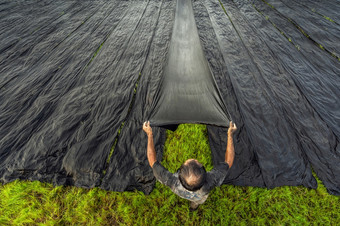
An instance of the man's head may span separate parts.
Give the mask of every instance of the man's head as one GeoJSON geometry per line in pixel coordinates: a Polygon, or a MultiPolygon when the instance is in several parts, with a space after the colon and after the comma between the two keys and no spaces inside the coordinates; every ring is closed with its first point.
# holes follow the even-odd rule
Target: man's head
{"type": "Polygon", "coordinates": [[[185,189],[192,191],[195,191],[201,188],[205,182],[206,176],[206,171],[203,165],[196,160],[194,159],[189,159],[180,167],[179,174],[179,179],[185,189]]]}

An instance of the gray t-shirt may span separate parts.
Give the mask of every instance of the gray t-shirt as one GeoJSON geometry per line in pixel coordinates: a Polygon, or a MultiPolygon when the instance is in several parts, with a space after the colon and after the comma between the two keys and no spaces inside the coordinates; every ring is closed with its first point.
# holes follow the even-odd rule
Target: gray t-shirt
{"type": "Polygon", "coordinates": [[[207,173],[206,181],[204,185],[200,189],[196,191],[190,191],[183,187],[178,177],[178,173],[171,173],[157,161],[153,164],[153,172],[157,180],[163,184],[167,186],[176,194],[182,198],[201,204],[207,199],[209,193],[213,188],[222,184],[228,171],[229,167],[228,163],[223,162],[218,165],[212,170],[207,173]]]}

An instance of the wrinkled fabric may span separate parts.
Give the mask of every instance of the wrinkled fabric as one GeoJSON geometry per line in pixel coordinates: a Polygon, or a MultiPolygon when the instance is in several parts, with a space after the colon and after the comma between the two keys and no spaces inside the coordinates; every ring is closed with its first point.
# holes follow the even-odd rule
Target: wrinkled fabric
{"type": "MultiPolygon", "coordinates": [[[[152,191],[155,179],[147,160],[146,151],[147,138],[142,129],[142,123],[150,118],[167,69],[172,41],[177,1],[137,1],[110,1],[16,0],[18,1],[0,1],[0,182],[5,183],[18,179],[38,180],[61,185],[72,185],[90,188],[95,186],[110,190],[121,191],[139,189],[147,194],[152,191]]],[[[272,188],[285,185],[301,185],[311,188],[318,187],[312,171],[321,179],[330,194],[340,195],[340,63],[339,58],[340,14],[338,1],[309,1],[275,0],[261,1],[194,0],[191,5],[199,40],[195,41],[197,49],[201,48],[204,67],[209,69],[210,87],[200,99],[218,96],[228,112],[222,114],[208,104],[204,115],[224,115],[236,122],[238,129],[234,136],[235,150],[235,161],[223,183],[229,184],[272,188]]],[[[171,125],[191,122],[208,124],[208,134],[214,166],[224,158],[227,138],[227,128],[216,127],[221,124],[199,121],[175,121],[171,125]]],[[[154,127],[153,131],[158,161],[161,161],[165,139],[165,128],[154,127]]],[[[159,125],[165,125],[170,122],[163,118],[159,125]]],[[[186,118],[194,118],[196,114],[189,113],[186,118]]],[[[159,107],[168,108],[160,103],[159,107]]]]}
{"type": "MultiPolygon", "coordinates": [[[[305,50],[294,45],[280,32],[285,27],[274,27],[270,21],[270,17],[250,4],[239,1],[221,1],[227,12],[221,12],[217,10],[220,6],[213,1],[205,1],[204,5],[208,12],[209,18],[215,31],[218,42],[226,67],[226,81],[218,84],[227,87],[230,82],[238,104],[238,109],[230,109],[231,114],[240,128],[236,137],[236,150],[235,165],[239,166],[238,161],[248,161],[247,167],[235,168],[229,171],[235,178],[245,184],[253,184],[252,178],[261,175],[263,181],[263,185],[270,188],[285,185],[302,185],[312,188],[317,186],[311,172],[311,167],[325,184],[331,194],[339,194],[339,143],[338,132],[340,108],[339,82],[339,61],[316,45],[305,45],[313,49],[305,50]],[[249,142],[248,146],[251,150],[244,151],[244,142],[249,142]],[[257,169],[254,159],[258,166],[259,170],[246,170],[251,167],[257,169]],[[248,141],[242,136],[243,131],[247,133],[248,141]],[[241,114],[241,119],[236,119],[235,114],[241,114]],[[315,63],[319,60],[327,64],[315,63]],[[237,146],[242,144],[241,149],[237,146]]],[[[213,142],[211,151],[221,158],[224,151],[227,137],[222,129],[208,127],[209,140],[213,142]]],[[[225,98],[229,100],[232,96],[229,90],[225,98]]],[[[303,41],[309,43],[308,37],[303,36],[303,41]]],[[[288,19],[288,24],[295,28],[296,34],[296,28],[288,19]]]]}
{"type": "Polygon", "coordinates": [[[177,0],[176,12],[167,60],[163,75],[154,99],[153,107],[149,119],[152,126],[176,125],[182,123],[196,123],[209,124],[219,126],[227,126],[229,123],[229,113],[223,101],[207,61],[204,55],[199,38],[192,8],[191,0],[177,0]]]}

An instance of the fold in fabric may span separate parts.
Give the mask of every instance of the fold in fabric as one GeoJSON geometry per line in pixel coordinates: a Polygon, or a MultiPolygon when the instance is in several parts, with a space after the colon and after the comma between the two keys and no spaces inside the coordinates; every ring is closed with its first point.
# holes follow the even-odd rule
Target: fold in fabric
{"type": "Polygon", "coordinates": [[[229,123],[230,117],[226,107],[223,101],[207,61],[204,55],[193,14],[192,4],[190,0],[178,0],[176,10],[174,26],[168,54],[167,63],[165,67],[163,77],[158,88],[154,101],[152,111],[149,119],[152,126],[162,126],[174,130],[177,124],[186,123],[196,123],[207,124],[226,127],[229,123]]]}

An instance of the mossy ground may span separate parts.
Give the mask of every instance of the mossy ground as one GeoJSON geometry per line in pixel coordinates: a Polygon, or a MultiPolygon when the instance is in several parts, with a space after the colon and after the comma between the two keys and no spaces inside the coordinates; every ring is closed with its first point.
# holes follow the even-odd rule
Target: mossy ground
{"type": "MultiPolygon", "coordinates": [[[[85,189],[73,187],[55,187],[50,184],[37,182],[16,181],[5,185],[0,185],[0,225],[36,224],[49,225],[58,224],[115,225],[119,224],[160,225],[255,225],[269,224],[280,225],[290,224],[297,225],[305,224],[326,225],[340,225],[340,202],[339,197],[329,195],[319,180],[319,189],[313,190],[302,187],[281,187],[270,190],[251,187],[238,187],[230,185],[224,185],[212,191],[207,201],[195,212],[189,212],[189,202],[176,196],[166,187],[157,182],[156,187],[150,195],[145,195],[141,192],[109,192],[97,188],[91,189],[85,189]]],[[[176,132],[168,132],[168,137],[166,142],[163,163],[172,172],[176,171],[187,158],[196,158],[205,165],[207,171],[212,168],[210,152],[205,125],[181,125],[176,132]]]]}

